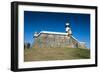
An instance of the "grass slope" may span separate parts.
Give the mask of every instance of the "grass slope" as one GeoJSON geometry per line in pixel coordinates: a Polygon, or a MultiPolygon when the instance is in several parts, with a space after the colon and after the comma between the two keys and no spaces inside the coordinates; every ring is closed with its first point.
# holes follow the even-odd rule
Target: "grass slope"
{"type": "Polygon", "coordinates": [[[27,47],[24,51],[24,61],[40,61],[55,60],[64,60],[79,59],[89,59],[90,57],[90,50],[86,49],[76,48],[33,48],[27,49],[27,47]]]}

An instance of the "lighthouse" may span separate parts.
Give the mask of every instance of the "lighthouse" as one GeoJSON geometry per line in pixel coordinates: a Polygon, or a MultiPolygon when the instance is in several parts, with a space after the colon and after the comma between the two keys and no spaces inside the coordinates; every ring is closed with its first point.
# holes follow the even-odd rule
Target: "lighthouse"
{"type": "Polygon", "coordinates": [[[65,30],[69,37],[70,35],[71,37],[72,33],[70,26],[70,23],[68,21],[65,26],[65,30]]]}

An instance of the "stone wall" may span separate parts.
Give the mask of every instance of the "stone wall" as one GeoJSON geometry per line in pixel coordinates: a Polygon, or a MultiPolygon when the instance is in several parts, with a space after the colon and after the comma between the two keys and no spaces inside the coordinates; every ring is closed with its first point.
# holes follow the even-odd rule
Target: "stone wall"
{"type": "Polygon", "coordinates": [[[52,34],[48,34],[42,33],[44,34],[41,34],[37,37],[34,38],[35,40],[33,44],[33,47],[38,48],[49,47],[47,48],[61,47],[65,47],[74,48],[78,48],[78,44],[76,40],[75,40],[71,37],[64,35],[52,34]]]}

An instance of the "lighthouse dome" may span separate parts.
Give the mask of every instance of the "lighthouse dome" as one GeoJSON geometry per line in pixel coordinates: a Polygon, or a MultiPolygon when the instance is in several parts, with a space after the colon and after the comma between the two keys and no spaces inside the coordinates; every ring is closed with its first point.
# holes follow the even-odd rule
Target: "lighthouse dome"
{"type": "Polygon", "coordinates": [[[69,23],[66,23],[66,26],[69,26],[69,23]]]}

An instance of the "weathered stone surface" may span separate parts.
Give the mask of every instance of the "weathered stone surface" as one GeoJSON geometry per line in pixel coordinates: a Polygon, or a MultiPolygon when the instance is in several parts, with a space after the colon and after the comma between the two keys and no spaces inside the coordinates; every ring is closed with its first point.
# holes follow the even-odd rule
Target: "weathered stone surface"
{"type": "Polygon", "coordinates": [[[41,33],[36,37],[34,37],[35,41],[33,45],[33,47],[38,48],[48,47],[49,48],[62,47],[76,48],[82,48],[80,47],[84,48],[86,46],[81,44],[76,40],[76,39],[71,36],[66,35],[54,34],[41,33]]]}

